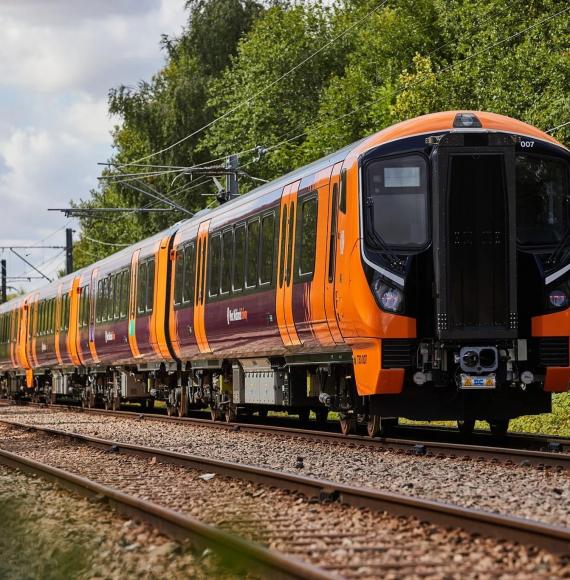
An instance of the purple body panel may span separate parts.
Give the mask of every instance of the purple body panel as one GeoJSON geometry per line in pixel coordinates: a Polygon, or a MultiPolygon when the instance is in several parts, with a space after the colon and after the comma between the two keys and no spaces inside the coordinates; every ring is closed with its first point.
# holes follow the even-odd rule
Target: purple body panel
{"type": "Polygon", "coordinates": [[[267,354],[279,351],[283,345],[278,329],[275,308],[275,289],[242,296],[238,295],[226,300],[221,300],[207,304],[206,308],[205,319],[206,332],[209,344],[214,353],[222,353],[226,356],[251,356],[256,350],[267,354]]]}
{"type": "MultiPolygon", "coordinates": [[[[95,334],[95,342],[97,354],[101,363],[106,364],[123,364],[131,359],[132,355],[128,340],[128,320],[115,320],[110,322],[101,323],[96,327],[95,334]]],[[[83,332],[85,338],[83,342],[87,345],[87,350],[89,349],[87,341],[87,332],[83,332]]]]}

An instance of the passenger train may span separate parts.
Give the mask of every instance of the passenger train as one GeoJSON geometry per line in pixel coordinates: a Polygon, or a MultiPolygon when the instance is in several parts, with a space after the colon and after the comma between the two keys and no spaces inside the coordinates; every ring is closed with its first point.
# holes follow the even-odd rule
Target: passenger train
{"type": "Polygon", "coordinates": [[[550,135],[520,121],[488,112],[454,111],[431,114],[397,124],[211,210],[206,211],[100,261],[0,307],[0,369],[4,394],[53,401],[62,398],[80,399],[84,405],[117,408],[121,401],[166,401],[169,414],[186,415],[191,409],[210,408],[212,419],[234,420],[238,413],[288,412],[306,420],[312,410],[322,422],[331,410],[338,413],[343,433],[350,433],[360,420],[374,437],[403,417],[416,420],[455,420],[464,434],[472,431],[475,419],[488,421],[494,434],[506,432],[511,417],[550,412],[552,394],[569,390],[570,285],[570,152],[550,135]]]}

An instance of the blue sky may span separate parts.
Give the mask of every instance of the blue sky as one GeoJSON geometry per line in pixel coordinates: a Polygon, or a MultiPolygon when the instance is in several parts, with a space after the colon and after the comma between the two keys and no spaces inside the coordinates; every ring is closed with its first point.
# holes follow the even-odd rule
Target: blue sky
{"type": "MultiPolygon", "coordinates": [[[[107,115],[107,95],[110,88],[122,84],[134,86],[142,79],[149,79],[165,61],[159,47],[161,34],[178,35],[185,22],[184,0],[0,0],[0,28],[3,32],[0,49],[0,245],[63,245],[66,225],[77,228],[77,223],[58,213],[47,212],[47,207],[68,207],[70,199],[86,198],[90,189],[97,187],[98,163],[111,155],[111,129],[118,122],[107,115]]],[[[26,251],[28,259],[39,266],[52,278],[63,265],[65,257],[57,250],[36,250],[26,251]]],[[[31,273],[30,268],[4,250],[2,257],[8,259],[8,276],[31,273]]],[[[28,290],[44,282],[8,282],[28,290]]]]}

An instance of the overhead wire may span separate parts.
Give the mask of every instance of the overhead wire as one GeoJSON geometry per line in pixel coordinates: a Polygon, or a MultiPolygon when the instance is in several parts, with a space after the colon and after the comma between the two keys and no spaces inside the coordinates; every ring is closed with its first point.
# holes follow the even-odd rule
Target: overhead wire
{"type": "MultiPolygon", "coordinates": [[[[132,163],[139,163],[166,152],[174,148],[193,137],[227,117],[251,102],[266,92],[305,64],[313,58],[367,19],[386,4],[388,0],[383,0],[363,16],[312,53],[276,79],[256,92],[251,96],[241,101],[221,115],[172,144],[160,150],[151,153],[136,160],[132,163]]],[[[132,164],[130,163],[120,165],[124,167],[132,164]]]]}
{"type": "Polygon", "coordinates": [[[545,131],[548,134],[559,129],[564,127],[570,125],[570,121],[568,121],[566,122],[551,128],[545,131]]]}

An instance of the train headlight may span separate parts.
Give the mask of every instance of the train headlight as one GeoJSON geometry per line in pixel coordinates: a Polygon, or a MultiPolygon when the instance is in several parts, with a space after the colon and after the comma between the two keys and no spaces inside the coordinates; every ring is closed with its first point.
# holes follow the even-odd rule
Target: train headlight
{"type": "Polygon", "coordinates": [[[454,120],[453,127],[456,128],[481,128],[482,126],[481,122],[475,114],[469,112],[467,113],[457,113],[454,120]]]}
{"type": "Polygon", "coordinates": [[[392,312],[398,312],[402,310],[403,304],[403,295],[402,291],[387,285],[383,280],[379,278],[374,282],[373,287],[374,292],[382,308],[387,311],[392,312]]]}
{"type": "Polygon", "coordinates": [[[548,297],[549,305],[554,308],[562,308],[568,306],[568,297],[567,293],[562,290],[554,290],[549,293],[548,297]]]}

